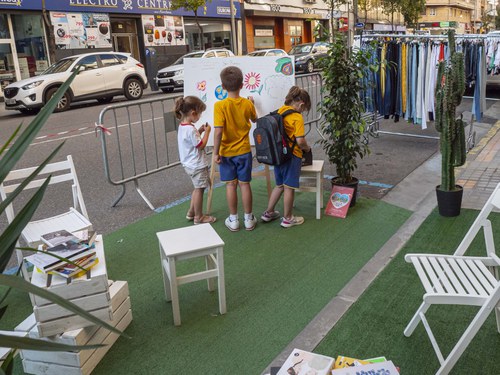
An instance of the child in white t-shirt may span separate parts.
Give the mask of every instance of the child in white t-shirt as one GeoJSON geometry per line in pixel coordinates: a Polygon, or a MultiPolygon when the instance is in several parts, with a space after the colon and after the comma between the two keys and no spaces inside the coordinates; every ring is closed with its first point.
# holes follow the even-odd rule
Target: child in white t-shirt
{"type": "Polygon", "coordinates": [[[195,225],[203,223],[212,223],[216,221],[215,217],[207,215],[203,215],[203,194],[205,189],[209,184],[209,176],[208,163],[204,149],[206,147],[211,129],[210,125],[206,124],[197,129],[193,124],[199,120],[203,111],[206,109],[206,105],[199,98],[192,96],[177,99],[175,105],[175,115],[180,120],[180,124],[178,128],[178,144],[180,161],[186,172],[191,178],[194,187],[190,207],[186,217],[189,220],[193,220],[195,225]]]}

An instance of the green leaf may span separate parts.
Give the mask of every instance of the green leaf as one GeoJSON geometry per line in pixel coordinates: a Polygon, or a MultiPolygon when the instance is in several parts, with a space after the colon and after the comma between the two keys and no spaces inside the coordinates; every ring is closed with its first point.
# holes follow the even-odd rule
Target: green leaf
{"type": "Polygon", "coordinates": [[[70,351],[85,350],[96,349],[105,346],[101,344],[80,346],[76,346],[64,344],[57,343],[45,340],[34,339],[25,337],[12,336],[8,335],[0,334],[0,347],[6,347],[16,349],[26,350],[47,351],[70,351]]]}
{"type": "Polygon", "coordinates": [[[114,327],[92,315],[88,312],[79,307],[67,300],[49,291],[34,285],[19,277],[0,274],[0,285],[8,286],[25,292],[34,294],[55,303],[60,306],[80,316],[97,325],[105,328],[113,332],[121,335],[125,337],[130,338],[129,336],[114,327]]]}
{"type": "Polygon", "coordinates": [[[8,174],[24,153],[30,144],[51,114],[56,107],[59,101],[69,87],[74,78],[78,74],[78,70],[75,70],[67,81],[65,81],[48,102],[47,102],[39,113],[25,130],[20,135],[9,150],[5,153],[4,157],[0,160],[0,183],[2,183],[8,174]]]}

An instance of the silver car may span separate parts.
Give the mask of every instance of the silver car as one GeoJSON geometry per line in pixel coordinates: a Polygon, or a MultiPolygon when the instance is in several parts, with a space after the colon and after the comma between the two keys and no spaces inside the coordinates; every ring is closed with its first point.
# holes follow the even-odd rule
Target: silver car
{"type": "Polygon", "coordinates": [[[147,78],[143,65],[127,53],[107,52],[91,53],[72,56],[62,59],[50,67],[40,75],[12,83],[4,89],[5,108],[9,110],[17,110],[23,113],[29,114],[38,112],[59,88],[71,75],[75,70],[80,69],[80,71],[71,84],[69,88],[59,102],[55,112],[61,112],[67,110],[72,102],[95,99],[100,103],[110,103],[115,95],[125,95],[126,99],[133,100],[141,98],[143,91],[147,86],[147,78]]]}
{"type": "Polygon", "coordinates": [[[224,49],[211,49],[204,51],[192,52],[182,56],[169,66],[159,70],[156,77],[156,82],[159,88],[165,93],[169,93],[174,91],[174,89],[183,89],[184,81],[184,68],[183,63],[185,58],[204,58],[227,57],[235,56],[230,50],[224,49]]]}

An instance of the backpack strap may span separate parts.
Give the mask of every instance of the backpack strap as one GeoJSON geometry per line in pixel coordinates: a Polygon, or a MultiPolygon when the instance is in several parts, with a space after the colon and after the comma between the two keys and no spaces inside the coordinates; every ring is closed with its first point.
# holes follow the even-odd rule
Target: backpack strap
{"type": "MultiPolygon", "coordinates": [[[[287,141],[291,143],[292,143],[291,147],[291,151],[293,154],[293,151],[297,143],[295,136],[293,140],[287,134],[285,129],[283,129],[284,131],[284,136],[287,141]]],[[[280,114],[283,118],[283,119],[287,116],[293,113],[299,113],[299,112],[293,109],[289,109],[280,114]]],[[[278,110],[271,112],[271,114],[279,114],[278,111],[278,110]]]]}

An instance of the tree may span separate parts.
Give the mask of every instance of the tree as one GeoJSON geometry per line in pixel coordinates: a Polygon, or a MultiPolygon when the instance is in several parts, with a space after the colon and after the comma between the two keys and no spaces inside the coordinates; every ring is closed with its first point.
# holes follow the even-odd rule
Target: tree
{"type": "Polygon", "coordinates": [[[188,11],[192,11],[195,17],[195,21],[199,29],[200,35],[200,48],[203,49],[203,28],[199,22],[198,15],[198,11],[200,7],[204,7],[207,3],[211,3],[211,0],[170,0],[170,10],[176,10],[182,8],[188,11]]]}
{"type": "Polygon", "coordinates": [[[371,8],[372,2],[374,0],[358,0],[358,9],[363,12],[364,16],[364,22],[366,25],[367,21],[367,13],[370,8],[371,8]]]}
{"type": "Polygon", "coordinates": [[[390,17],[390,19],[392,31],[394,31],[394,14],[402,9],[402,1],[404,0],[381,0],[382,12],[390,17]]]}
{"type": "Polygon", "coordinates": [[[401,0],[401,6],[400,11],[404,18],[405,23],[407,27],[412,27],[416,29],[418,25],[418,21],[423,11],[425,10],[426,0],[401,0]]]}

